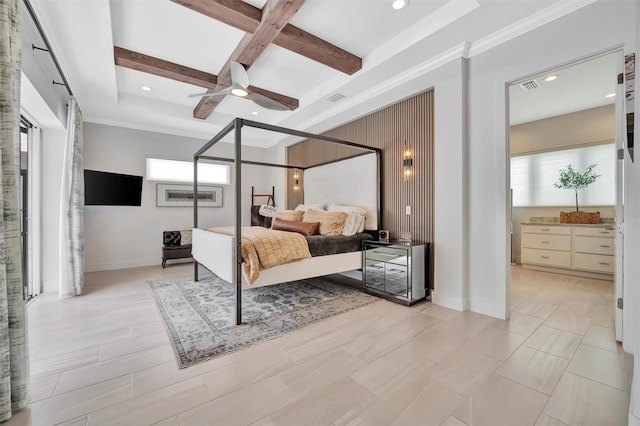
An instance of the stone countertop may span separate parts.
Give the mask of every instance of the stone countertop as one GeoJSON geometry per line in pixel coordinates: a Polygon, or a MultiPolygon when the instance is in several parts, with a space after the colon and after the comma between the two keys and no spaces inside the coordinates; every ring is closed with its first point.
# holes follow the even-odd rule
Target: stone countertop
{"type": "Polygon", "coordinates": [[[548,226],[563,226],[567,227],[576,226],[583,227],[606,228],[615,229],[615,223],[609,223],[587,224],[568,223],[550,222],[521,222],[521,225],[548,226]]]}

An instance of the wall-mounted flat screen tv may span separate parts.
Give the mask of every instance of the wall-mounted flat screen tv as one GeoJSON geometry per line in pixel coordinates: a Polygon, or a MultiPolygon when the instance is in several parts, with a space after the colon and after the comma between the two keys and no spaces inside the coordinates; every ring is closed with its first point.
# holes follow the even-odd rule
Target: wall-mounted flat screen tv
{"type": "Polygon", "coordinates": [[[141,197],[143,176],[129,175],[90,170],[84,169],[85,196],[85,205],[102,205],[125,206],[141,206],[141,197]]]}

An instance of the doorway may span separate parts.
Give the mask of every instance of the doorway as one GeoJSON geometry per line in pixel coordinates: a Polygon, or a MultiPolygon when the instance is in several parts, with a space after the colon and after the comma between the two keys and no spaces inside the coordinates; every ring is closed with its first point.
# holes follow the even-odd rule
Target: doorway
{"type": "Polygon", "coordinates": [[[511,236],[511,273],[509,281],[509,308],[511,312],[530,314],[534,308],[541,317],[549,318],[557,310],[578,317],[582,314],[595,315],[594,308],[606,306],[603,312],[612,314],[611,325],[621,341],[621,316],[614,303],[622,289],[622,236],[615,227],[622,221],[622,162],[617,160],[617,151],[621,146],[617,125],[621,109],[621,90],[617,84],[617,76],[621,69],[622,53],[616,50],[527,77],[509,84],[509,173],[511,236]],[[558,188],[561,183],[561,171],[573,171],[586,177],[588,168],[595,163],[591,174],[597,177],[590,185],[577,191],[558,188]],[[576,211],[601,214],[597,224],[560,224],[560,212],[576,211]],[[568,307],[565,295],[573,291],[579,297],[568,307]],[[526,304],[529,299],[539,302],[526,304]]]}

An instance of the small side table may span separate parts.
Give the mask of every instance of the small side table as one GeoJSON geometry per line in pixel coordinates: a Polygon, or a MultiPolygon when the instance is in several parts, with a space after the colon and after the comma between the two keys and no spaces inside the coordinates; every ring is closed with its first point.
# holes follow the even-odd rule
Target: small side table
{"type": "Polygon", "coordinates": [[[410,305],[425,299],[429,293],[427,264],[429,243],[419,242],[412,242],[408,243],[393,241],[386,243],[378,241],[363,241],[363,286],[367,291],[384,297],[402,304],[410,305]]]}

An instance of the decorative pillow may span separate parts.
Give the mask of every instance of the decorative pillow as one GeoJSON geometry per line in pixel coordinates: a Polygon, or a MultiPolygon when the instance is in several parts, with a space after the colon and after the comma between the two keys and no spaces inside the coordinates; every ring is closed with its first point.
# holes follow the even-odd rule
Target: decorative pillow
{"type": "Polygon", "coordinates": [[[319,231],[321,235],[334,236],[341,235],[344,225],[348,215],[344,212],[327,212],[310,209],[304,213],[303,222],[320,222],[319,231]]]}
{"type": "Polygon", "coordinates": [[[342,235],[349,236],[355,235],[356,233],[360,232],[364,229],[364,225],[365,217],[359,213],[355,211],[348,212],[344,212],[348,215],[346,219],[345,224],[343,228],[342,235]]]}
{"type": "MultiPolygon", "coordinates": [[[[357,222],[357,228],[355,233],[363,232],[364,229],[367,210],[358,206],[346,205],[330,204],[327,210],[331,212],[337,211],[348,212],[357,212],[360,217],[355,217],[350,220],[357,222]]],[[[354,235],[352,234],[345,234],[343,230],[343,235],[354,235]]],[[[347,228],[346,224],[344,228],[347,228]]]]}
{"type": "Polygon", "coordinates": [[[181,241],[181,245],[185,245],[192,244],[192,230],[182,230],[181,232],[180,230],[181,241]]]}
{"type": "Polygon", "coordinates": [[[310,209],[322,211],[326,210],[325,209],[325,204],[321,203],[317,203],[313,204],[299,204],[295,209],[295,211],[301,211],[305,212],[310,209]]]}
{"type": "Polygon", "coordinates": [[[306,236],[314,235],[318,234],[319,226],[319,222],[310,222],[292,221],[281,219],[277,217],[273,220],[272,229],[275,230],[279,230],[292,232],[296,232],[306,236]]]}
{"type": "Polygon", "coordinates": [[[164,231],[163,234],[163,244],[167,246],[179,246],[181,243],[181,238],[180,231],[164,231]]]}
{"type": "Polygon", "coordinates": [[[304,213],[303,211],[283,210],[285,211],[278,212],[274,215],[274,219],[278,218],[291,221],[302,221],[302,217],[304,213]]]}

